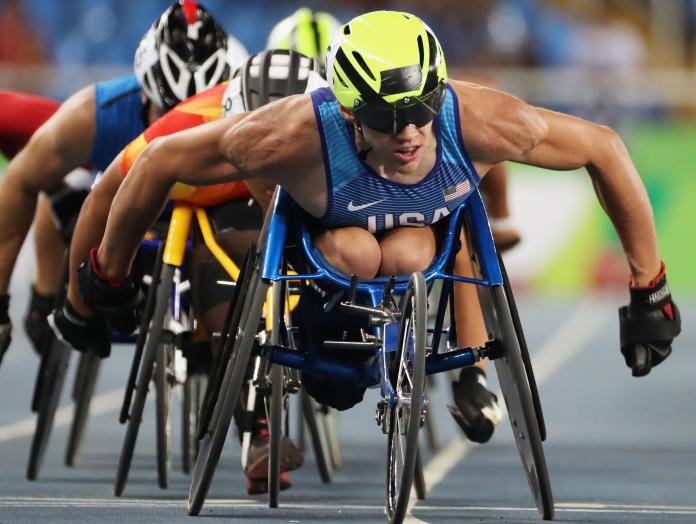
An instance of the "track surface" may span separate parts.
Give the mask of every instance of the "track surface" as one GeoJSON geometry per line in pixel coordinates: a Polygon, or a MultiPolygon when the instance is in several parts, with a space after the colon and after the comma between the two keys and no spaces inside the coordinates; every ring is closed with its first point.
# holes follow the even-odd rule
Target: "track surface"
{"type": "MultiPolygon", "coordinates": [[[[565,522],[696,522],[696,413],[695,404],[696,334],[690,329],[696,310],[696,302],[680,301],[685,328],[669,360],[644,379],[633,379],[618,350],[617,306],[622,299],[587,297],[561,301],[526,298],[519,303],[537,376],[549,434],[545,447],[556,503],[557,520],[565,522]]],[[[195,522],[184,513],[189,480],[180,472],[180,432],[175,431],[172,483],[167,491],[156,487],[153,404],[147,406],[128,485],[123,498],[112,497],[114,473],[125,428],[117,423],[117,417],[132,351],[130,346],[117,346],[103,369],[81,456],[72,470],[62,465],[71,408],[61,410],[38,482],[24,480],[33,423],[28,410],[37,361],[21,331],[21,316],[27,299],[19,291],[13,298],[15,339],[0,372],[0,523],[39,522],[195,522]]],[[[386,439],[374,422],[375,391],[370,391],[361,405],[339,416],[344,463],[330,486],[321,484],[310,452],[304,468],[292,474],[294,488],[281,494],[281,509],[269,510],[264,497],[247,497],[235,439],[230,439],[202,515],[201,522],[334,522],[383,522],[386,439]]],[[[500,426],[490,444],[474,447],[461,440],[444,406],[449,396],[449,386],[441,375],[430,398],[444,445],[440,453],[426,455],[426,476],[430,491],[427,499],[412,506],[409,522],[529,522],[538,520],[506,419],[500,426]]],[[[72,381],[76,359],[72,360],[68,381],[72,381]]],[[[67,387],[61,405],[69,406],[67,387]]],[[[179,428],[177,410],[174,428],[179,428]]]]}

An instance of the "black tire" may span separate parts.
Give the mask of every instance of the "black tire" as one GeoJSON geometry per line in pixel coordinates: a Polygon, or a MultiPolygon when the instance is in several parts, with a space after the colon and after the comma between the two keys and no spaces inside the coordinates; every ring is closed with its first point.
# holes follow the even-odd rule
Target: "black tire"
{"type": "Polygon", "coordinates": [[[81,355],[75,382],[74,393],[73,398],[75,403],[72,423],[71,425],[65,457],[65,465],[70,467],[74,465],[81,446],[89,413],[89,409],[95,390],[101,362],[101,359],[96,355],[92,353],[86,353],[81,355]]]}
{"type": "Polygon", "coordinates": [[[241,268],[238,280],[234,289],[221,334],[221,354],[210,380],[207,385],[201,407],[198,422],[198,440],[203,439],[208,430],[216,403],[222,386],[223,380],[235,343],[235,336],[243,311],[244,304],[254,278],[256,274],[254,269],[258,258],[255,245],[253,243],[247,252],[244,263],[241,268]]]}
{"type": "MultiPolygon", "coordinates": [[[[425,430],[427,444],[430,451],[435,452],[439,451],[442,447],[442,443],[432,410],[426,410],[424,426],[425,430]]],[[[426,390],[435,387],[435,375],[430,375],[426,377],[426,390]]]]}
{"type": "Polygon", "coordinates": [[[424,500],[427,495],[427,489],[423,469],[420,448],[419,448],[416,459],[416,463],[414,473],[414,486],[416,494],[418,500],[424,500]]]}
{"type": "Polygon", "coordinates": [[[76,370],[71,397],[74,402],[77,402],[81,395],[83,386],[84,386],[85,376],[87,373],[88,363],[87,354],[83,353],[79,357],[77,370],[76,370]]]}
{"type": "Polygon", "coordinates": [[[175,266],[165,264],[162,269],[160,281],[157,287],[156,303],[146,340],[135,392],[127,425],[126,432],[118,465],[114,491],[115,496],[121,496],[126,484],[139,428],[152,375],[163,330],[163,324],[167,311],[169,300],[169,294],[175,271],[175,266]]]}
{"type": "Polygon", "coordinates": [[[502,285],[492,288],[492,298],[499,326],[504,355],[494,361],[501,389],[507,408],[513,432],[526,475],[539,512],[544,520],[552,520],[554,516],[553,498],[533,398],[520,348],[519,341],[511,315],[508,300],[502,285]]]}
{"type": "Polygon", "coordinates": [[[183,386],[182,421],[182,469],[185,474],[189,474],[195,462],[198,451],[198,441],[197,436],[198,422],[198,418],[202,394],[205,387],[206,375],[202,374],[188,375],[183,386]]]}
{"type": "Polygon", "coordinates": [[[328,406],[323,405],[319,407],[318,419],[321,425],[329,453],[330,453],[331,463],[334,469],[342,466],[342,453],[340,441],[338,435],[337,420],[337,413],[328,406]]]}
{"type": "Polygon", "coordinates": [[[37,479],[53,426],[55,414],[59,403],[70,357],[72,351],[70,347],[53,337],[53,341],[47,350],[46,363],[42,370],[43,375],[37,407],[37,423],[35,432],[32,440],[26,478],[33,480],[37,479]]]}
{"type": "MultiPolygon", "coordinates": [[[[273,364],[269,373],[271,386],[269,422],[269,461],[268,465],[269,501],[269,507],[273,508],[277,508],[279,503],[280,481],[280,472],[281,468],[280,459],[280,453],[281,439],[283,435],[284,406],[284,371],[282,366],[273,364]]],[[[277,323],[273,327],[275,331],[278,327],[277,323]]]]}
{"type": "Polygon", "coordinates": [[[397,399],[410,395],[412,405],[417,406],[416,412],[409,410],[406,427],[402,428],[402,410],[407,407],[397,405],[388,409],[389,424],[387,454],[387,473],[386,510],[389,521],[393,524],[400,523],[404,520],[410,496],[418,453],[418,435],[421,423],[421,411],[420,406],[425,384],[425,361],[427,326],[427,288],[422,273],[415,273],[410,277],[408,289],[404,296],[402,316],[396,352],[391,363],[389,380],[397,394],[397,399]],[[410,338],[413,350],[410,356],[405,350],[410,338]]]}
{"type": "Polygon", "coordinates": [[[321,481],[324,483],[331,483],[332,479],[332,471],[333,461],[329,446],[324,423],[321,419],[329,415],[322,414],[314,401],[303,389],[300,393],[301,397],[301,409],[308,431],[312,445],[321,481]]]}
{"type": "Polygon", "coordinates": [[[199,443],[199,452],[193,473],[187,505],[188,515],[198,515],[203,505],[218,463],[235,409],[239,401],[262,312],[269,284],[258,279],[259,263],[258,258],[252,268],[251,287],[242,306],[242,312],[238,329],[231,332],[236,334],[233,349],[227,364],[220,391],[212,411],[206,433],[199,443]]]}
{"type": "Polygon", "coordinates": [[[512,321],[516,332],[527,377],[531,391],[538,426],[541,440],[545,441],[547,436],[546,427],[537,386],[525,337],[523,332],[511,285],[502,258],[499,253],[498,258],[503,278],[503,284],[510,311],[512,321]]]}
{"type": "Polygon", "coordinates": [[[127,383],[124,393],[124,397],[119,418],[119,423],[124,424],[128,421],[132,398],[136,385],[138,370],[140,366],[150,324],[154,310],[156,299],[157,288],[160,280],[163,261],[163,255],[165,247],[165,242],[161,242],[156,253],[154,266],[152,272],[151,282],[149,286],[143,311],[143,316],[139,326],[135,349],[127,383]]]}
{"type": "Polygon", "coordinates": [[[168,479],[170,467],[171,445],[171,434],[170,411],[173,383],[173,374],[171,370],[174,359],[174,346],[168,343],[159,343],[157,350],[155,373],[156,405],[156,449],[158,480],[159,487],[165,490],[168,486],[168,479]]]}

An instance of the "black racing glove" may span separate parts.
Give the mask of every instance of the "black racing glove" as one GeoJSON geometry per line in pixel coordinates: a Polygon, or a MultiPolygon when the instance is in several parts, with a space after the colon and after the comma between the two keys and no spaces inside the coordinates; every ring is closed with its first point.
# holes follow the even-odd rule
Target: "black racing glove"
{"type": "Polygon", "coordinates": [[[636,377],[647,375],[653,367],[658,365],[670,355],[672,341],[681,331],[681,321],[679,311],[672,299],[666,279],[664,262],[662,263],[660,273],[647,287],[630,286],[630,304],[619,309],[621,350],[627,365],[632,371],[632,375],[636,377]]]}
{"type": "Polygon", "coordinates": [[[9,295],[0,295],[0,363],[1,363],[5,352],[9,346],[11,341],[11,333],[12,325],[8,314],[9,310],[9,295]]]}
{"type": "Polygon", "coordinates": [[[48,315],[52,312],[56,299],[55,295],[40,295],[32,285],[31,290],[31,296],[28,310],[24,318],[24,329],[33,346],[34,350],[41,356],[50,340],[51,328],[47,320],[48,315]]]}
{"type": "MultiPolygon", "coordinates": [[[[125,334],[131,334],[138,326],[136,308],[142,299],[143,295],[140,285],[142,279],[139,273],[132,271],[130,275],[121,281],[116,281],[107,277],[99,269],[96,258],[98,248],[94,247],[90,251],[89,258],[80,265],[77,274],[79,292],[86,305],[92,309],[100,316],[109,320],[113,328],[125,334]]],[[[137,263],[134,267],[138,267],[137,263]]]]}

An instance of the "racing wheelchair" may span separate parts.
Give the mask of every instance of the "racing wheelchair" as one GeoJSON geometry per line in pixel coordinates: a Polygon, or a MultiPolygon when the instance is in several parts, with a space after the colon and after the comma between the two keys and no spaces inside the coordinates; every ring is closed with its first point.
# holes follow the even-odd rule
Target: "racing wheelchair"
{"type": "Polygon", "coordinates": [[[260,234],[259,247],[249,254],[240,275],[234,318],[229,328],[229,351],[224,366],[224,377],[210,414],[202,419],[201,438],[187,506],[188,514],[197,515],[204,504],[242,389],[250,359],[259,357],[267,363],[267,387],[271,388],[270,415],[269,505],[277,508],[280,465],[279,450],[287,375],[283,368],[299,369],[302,373],[361,386],[379,386],[382,395],[377,407],[377,421],[387,438],[386,513],[390,522],[401,522],[405,517],[418,459],[418,436],[429,405],[425,393],[425,376],[475,364],[481,358],[493,359],[520,456],[537,508],[544,519],[554,519],[553,499],[542,445],[546,432],[533,372],[510,287],[501,259],[496,254],[485,210],[479,194],[475,191],[465,205],[451,214],[440,238],[440,252],[424,273],[360,281],[334,271],[312,245],[311,221],[282,188],[277,190],[260,234]],[[323,310],[361,318],[365,324],[358,340],[313,340],[312,332],[302,334],[303,322],[292,326],[285,307],[291,282],[300,283],[304,292],[313,287],[321,288],[323,310]],[[457,348],[453,311],[453,282],[463,282],[477,285],[489,339],[485,346],[457,348]],[[463,225],[467,232],[477,279],[453,275],[454,260],[463,225]],[[428,289],[436,279],[443,282],[431,333],[427,328],[428,289]],[[439,351],[446,311],[450,311],[447,351],[439,351]],[[267,294],[270,299],[270,313],[266,330],[258,330],[267,294]],[[337,356],[360,351],[364,358],[352,363],[337,356]],[[298,274],[288,274],[291,265],[298,274]]]}
{"type": "MultiPolygon", "coordinates": [[[[199,412],[206,407],[204,392],[207,398],[216,385],[215,378],[208,386],[208,375],[200,373],[186,373],[185,380],[177,379],[176,350],[182,348],[185,339],[195,328],[183,297],[190,286],[189,281],[182,277],[190,234],[195,220],[203,242],[225,271],[230,280],[217,284],[234,285],[240,276],[240,270],[215,239],[213,226],[204,208],[177,202],[172,211],[165,241],[147,240],[143,243],[157,242],[158,249],[150,282],[137,342],[120,416],[120,422],[127,425],[114,486],[114,495],[121,496],[126,485],[150,384],[154,381],[156,393],[157,464],[159,487],[166,488],[168,484],[171,432],[169,421],[172,386],[178,382],[183,385],[182,467],[188,474],[197,454],[197,437],[199,412]]],[[[308,411],[305,415],[318,464],[328,463],[328,449],[319,446],[322,442],[316,413],[308,411]]],[[[323,482],[331,481],[322,467],[320,472],[323,482]]],[[[229,311],[223,326],[231,323],[229,311]]]]}

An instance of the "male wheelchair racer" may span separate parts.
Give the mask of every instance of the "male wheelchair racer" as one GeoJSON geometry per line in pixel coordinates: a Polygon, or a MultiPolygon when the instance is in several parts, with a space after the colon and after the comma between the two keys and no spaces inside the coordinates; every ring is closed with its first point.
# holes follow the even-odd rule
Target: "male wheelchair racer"
{"type": "MultiPolygon", "coordinates": [[[[321,397],[322,377],[347,385],[360,396],[347,402],[350,406],[361,399],[364,388],[378,384],[382,395],[377,407],[377,419],[388,439],[386,510],[390,522],[401,522],[405,517],[418,455],[418,433],[429,405],[424,390],[425,376],[473,364],[483,357],[494,361],[523,466],[539,511],[545,520],[554,518],[553,500],[542,445],[545,429],[532,369],[509,285],[501,260],[496,254],[482,201],[477,191],[452,215],[441,238],[440,252],[424,273],[360,281],[355,277],[349,278],[333,270],[313,246],[307,217],[283,189],[278,189],[261,231],[259,249],[251,252],[241,272],[234,319],[229,327],[230,346],[222,384],[211,414],[203,419],[202,437],[189,496],[188,513],[198,514],[204,502],[237,404],[251,356],[255,354],[269,363],[271,397],[269,482],[270,506],[278,505],[277,488],[280,468],[278,444],[282,425],[284,378],[283,367],[302,370],[306,390],[321,397]],[[452,306],[453,282],[477,284],[489,340],[484,347],[439,351],[447,305],[452,306]],[[360,333],[359,339],[319,340],[312,331],[302,332],[309,324],[299,304],[299,327],[292,326],[285,311],[288,285],[292,281],[322,290],[324,312],[340,312],[341,321],[348,314],[358,319],[343,331],[360,333]],[[462,224],[466,224],[473,262],[479,273],[476,279],[452,274],[462,224]],[[435,280],[443,280],[443,290],[439,298],[429,345],[426,321],[428,289],[435,280]],[[267,330],[258,331],[264,303],[269,292],[271,304],[267,330]],[[346,354],[361,353],[361,358],[342,357],[346,354]],[[299,274],[287,274],[291,264],[299,274]],[[293,342],[299,338],[299,349],[293,342]]],[[[449,328],[449,342],[456,340],[455,329],[449,328]]]]}

